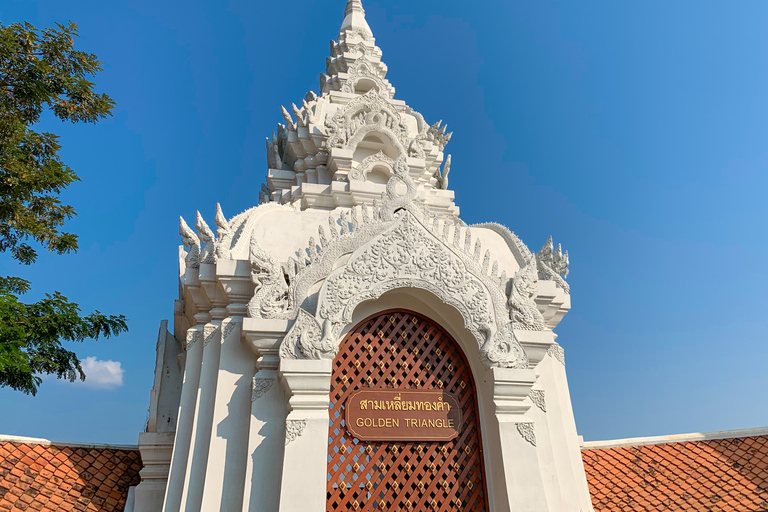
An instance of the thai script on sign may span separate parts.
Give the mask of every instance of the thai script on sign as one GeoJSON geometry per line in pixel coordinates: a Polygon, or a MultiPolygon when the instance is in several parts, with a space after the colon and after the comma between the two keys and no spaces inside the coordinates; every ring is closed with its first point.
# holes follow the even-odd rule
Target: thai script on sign
{"type": "Polygon", "coordinates": [[[352,393],[345,403],[345,422],[347,429],[355,437],[364,441],[450,441],[459,435],[462,424],[461,408],[455,396],[441,390],[403,390],[367,389],[352,393]]]}
{"type": "Polygon", "coordinates": [[[402,393],[398,393],[393,400],[383,401],[385,400],[362,400],[360,403],[360,410],[385,410],[408,411],[444,411],[449,412],[451,408],[451,404],[443,401],[437,401],[433,402],[420,400],[402,400],[402,393]]]}

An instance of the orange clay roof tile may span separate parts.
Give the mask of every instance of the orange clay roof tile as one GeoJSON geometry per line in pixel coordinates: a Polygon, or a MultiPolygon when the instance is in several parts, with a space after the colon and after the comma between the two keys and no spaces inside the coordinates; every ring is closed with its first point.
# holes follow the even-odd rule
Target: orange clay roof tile
{"type": "Polygon", "coordinates": [[[140,481],[141,458],[138,451],[101,448],[86,449],[0,441],[0,511],[22,510],[47,511],[82,511],[115,512],[123,510],[129,487],[137,485],[140,481]]]}
{"type": "Polygon", "coordinates": [[[768,435],[742,438],[670,443],[643,446],[583,450],[582,455],[594,506],[596,512],[643,512],[652,511],[687,512],[691,511],[714,512],[739,512],[768,510],[768,435]]]}

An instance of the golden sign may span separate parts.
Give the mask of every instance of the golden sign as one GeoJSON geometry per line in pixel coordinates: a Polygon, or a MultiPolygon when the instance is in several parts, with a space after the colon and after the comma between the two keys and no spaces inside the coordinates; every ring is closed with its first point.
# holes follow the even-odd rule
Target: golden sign
{"type": "Polygon", "coordinates": [[[462,423],[462,415],[460,405],[454,396],[442,390],[400,390],[371,389],[354,392],[348,399],[345,405],[345,413],[346,427],[353,436],[364,441],[449,441],[456,438],[460,434],[462,423]]]}

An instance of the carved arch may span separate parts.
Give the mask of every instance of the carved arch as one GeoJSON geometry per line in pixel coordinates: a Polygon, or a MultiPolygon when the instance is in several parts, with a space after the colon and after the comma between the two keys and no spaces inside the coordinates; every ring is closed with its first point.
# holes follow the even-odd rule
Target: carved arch
{"type": "Polygon", "coordinates": [[[354,310],[362,302],[375,299],[392,290],[414,288],[427,291],[454,308],[462,315],[465,327],[476,339],[482,360],[489,366],[520,368],[528,368],[528,358],[514,335],[504,295],[493,281],[484,275],[471,256],[448,244],[434,234],[411,212],[406,209],[396,213],[393,225],[354,252],[346,264],[329,275],[320,289],[316,315],[309,321],[310,314],[303,310],[298,315],[305,320],[297,322],[286,337],[280,354],[286,357],[305,357],[331,359],[337,354],[341,331],[352,322],[354,310]]]}
{"type": "Polygon", "coordinates": [[[359,82],[365,80],[369,81],[375,86],[371,89],[377,93],[385,96],[391,100],[392,96],[391,87],[377,74],[372,70],[372,65],[364,58],[355,63],[348,72],[350,76],[345,82],[341,90],[348,93],[355,93],[359,82]]]}
{"type": "Polygon", "coordinates": [[[376,167],[387,167],[390,178],[394,173],[394,169],[395,161],[380,150],[378,153],[365,158],[362,162],[351,171],[349,175],[350,179],[363,181],[367,179],[368,174],[376,167]]]}
{"type": "Polygon", "coordinates": [[[351,101],[326,122],[329,136],[327,143],[329,148],[341,148],[354,149],[367,134],[373,131],[377,132],[388,137],[401,154],[406,155],[405,148],[409,143],[408,130],[396,108],[388,102],[386,98],[375,91],[371,91],[351,101]]]}
{"type": "Polygon", "coordinates": [[[366,137],[368,135],[372,133],[384,136],[391,142],[393,146],[398,152],[398,156],[403,156],[407,155],[406,149],[396,134],[391,130],[381,124],[368,124],[360,127],[349,140],[346,146],[348,150],[354,151],[357,147],[366,137]]]}

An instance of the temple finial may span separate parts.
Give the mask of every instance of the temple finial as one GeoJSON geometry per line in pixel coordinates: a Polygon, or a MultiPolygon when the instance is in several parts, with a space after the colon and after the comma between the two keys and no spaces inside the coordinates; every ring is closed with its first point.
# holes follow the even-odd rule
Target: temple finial
{"type": "Polygon", "coordinates": [[[359,12],[364,14],[364,9],[361,0],[348,0],[345,12],[346,17],[354,11],[359,12]]]}
{"type": "Polygon", "coordinates": [[[374,36],[365,18],[365,12],[361,0],[348,0],[345,12],[345,18],[340,29],[340,33],[349,32],[357,32],[365,38],[372,37],[374,36]]]}

